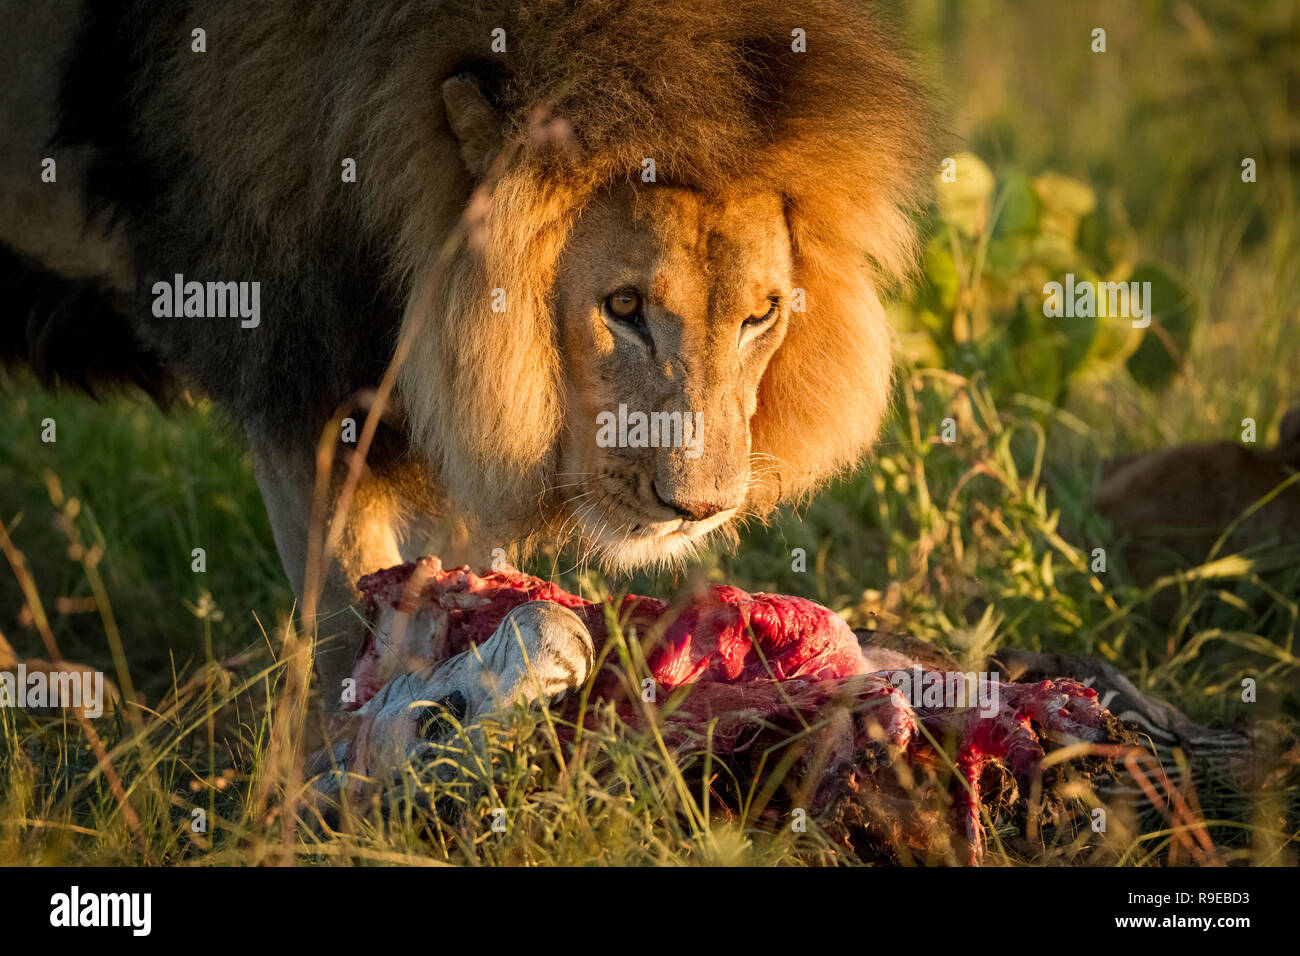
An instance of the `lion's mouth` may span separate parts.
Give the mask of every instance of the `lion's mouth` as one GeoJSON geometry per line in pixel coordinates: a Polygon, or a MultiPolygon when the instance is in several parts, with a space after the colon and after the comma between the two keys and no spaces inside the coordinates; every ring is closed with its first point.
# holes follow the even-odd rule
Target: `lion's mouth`
{"type": "Polygon", "coordinates": [[[573,508],[565,522],[569,532],[564,536],[576,538],[608,568],[617,571],[629,571],[648,566],[666,566],[680,563],[696,552],[707,537],[729,523],[739,512],[739,506],[725,508],[698,520],[675,514],[653,496],[648,499],[629,486],[593,493],[591,501],[573,508]]]}
{"type": "Polygon", "coordinates": [[[734,507],[720,511],[702,520],[691,520],[680,516],[664,519],[643,513],[635,516],[624,506],[610,509],[603,513],[577,519],[585,537],[597,546],[607,546],[618,540],[627,539],[650,541],[679,536],[692,541],[705,536],[734,518],[739,509],[734,507]],[[624,515],[617,513],[625,510],[630,513],[624,515]]]}
{"type": "Polygon", "coordinates": [[[726,523],[737,514],[738,508],[733,507],[716,513],[702,520],[694,520],[678,517],[666,520],[648,520],[643,524],[636,525],[629,531],[629,535],[634,537],[659,538],[677,534],[694,539],[705,535],[726,523]]]}

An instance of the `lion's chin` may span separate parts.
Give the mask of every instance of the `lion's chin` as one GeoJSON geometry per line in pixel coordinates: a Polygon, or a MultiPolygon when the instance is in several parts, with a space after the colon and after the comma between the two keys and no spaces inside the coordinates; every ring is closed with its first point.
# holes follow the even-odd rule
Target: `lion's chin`
{"type": "Polygon", "coordinates": [[[646,569],[655,570],[667,569],[683,565],[697,554],[711,535],[726,526],[735,513],[735,508],[700,522],[687,522],[676,520],[650,523],[634,534],[614,534],[598,529],[594,535],[589,533],[588,540],[602,567],[609,572],[624,574],[646,569]]]}

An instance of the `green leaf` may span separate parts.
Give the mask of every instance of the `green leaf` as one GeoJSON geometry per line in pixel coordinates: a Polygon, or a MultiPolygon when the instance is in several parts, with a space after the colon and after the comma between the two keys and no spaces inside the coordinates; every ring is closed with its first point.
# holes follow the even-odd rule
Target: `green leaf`
{"type": "Polygon", "coordinates": [[[1143,264],[1134,270],[1129,281],[1142,284],[1142,299],[1152,324],[1144,331],[1141,343],[1127,361],[1129,371],[1140,385],[1153,390],[1165,387],[1176,377],[1189,348],[1195,315],[1189,290],[1182,282],[1158,267],[1143,264]]]}
{"type": "Polygon", "coordinates": [[[1056,327],[1047,323],[1058,321],[1047,319],[1039,309],[1028,307],[1022,303],[1017,309],[1006,329],[1010,347],[998,384],[1002,385],[1006,393],[1018,392],[1034,396],[1054,404],[1060,396],[1064,385],[1061,358],[1064,337],[1056,327]]]}
{"type": "Polygon", "coordinates": [[[1080,222],[1077,246],[1091,259],[1099,273],[1112,279],[1127,278],[1137,254],[1137,237],[1120,202],[1112,195],[1102,202],[1080,222]]]}
{"type": "Polygon", "coordinates": [[[1087,184],[1073,178],[1054,173],[1046,173],[1034,179],[1033,186],[1043,205],[1042,232],[1052,234],[1073,245],[1077,237],[1080,220],[1096,207],[1096,195],[1087,184]]]}
{"type": "Polygon", "coordinates": [[[1037,231],[1043,210],[1043,203],[1035,189],[1033,180],[1017,170],[1008,170],[1001,175],[998,193],[999,212],[992,234],[998,237],[1021,235],[1031,235],[1037,231]]]}
{"type": "Polygon", "coordinates": [[[944,228],[930,240],[924,249],[923,267],[927,282],[922,294],[921,305],[931,311],[949,318],[955,309],[959,287],[959,280],[949,241],[950,231],[944,228]]]}
{"type": "Polygon", "coordinates": [[[1064,317],[1046,320],[1059,323],[1059,329],[1064,338],[1064,344],[1060,354],[1060,361],[1062,373],[1067,376],[1080,366],[1091,350],[1098,336],[1099,320],[1095,317],[1064,317]]]}
{"type": "Polygon", "coordinates": [[[945,181],[941,171],[936,178],[937,199],[942,218],[967,235],[975,235],[982,231],[994,185],[993,174],[979,157],[971,153],[960,153],[954,156],[954,176],[951,182],[945,181]]]}

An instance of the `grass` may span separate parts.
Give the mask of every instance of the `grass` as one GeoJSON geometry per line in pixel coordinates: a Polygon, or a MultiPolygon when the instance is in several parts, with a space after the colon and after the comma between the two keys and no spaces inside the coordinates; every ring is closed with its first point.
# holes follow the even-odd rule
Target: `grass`
{"type": "MultiPolygon", "coordinates": [[[[1296,14],[1285,4],[1181,3],[1046,5],[933,2],[907,5],[909,24],[950,100],[958,143],[1033,172],[1054,169],[1121,192],[1145,252],[1177,269],[1195,292],[1199,321],[1182,374],[1169,390],[1151,394],[1123,376],[1074,384],[1063,409],[989,391],[983,379],[909,367],[900,376],[893,415],[874,460],[803,506],[746,530],[736,552],[707,554],[703,571],[717,580],[815,598],[854,623],[907,631],[970,660],[1003,646],[1089,653],[1117,664],[1142,690],[1169,700],[1200,722],[1293,730],[1300,711],[1296,639],[1300,608],[1300,544],[1240,556],[1211,575],[1185,574],[1154,589],[1133,583],[1114,533],[1089,505],[1102,458],[1192,440],[1235,439],[1247,415],[1269,441],[1287,404],[1300,399],[1300,235],[1295,228],[1295,123],[1285,100],[1295,81],[1296,14]],[[1259,159],[1261,181],[1244,194],[1234,171],[1241,154],[1259,159]],[[1107,27],[1110,52],[1100,61],[1080,40],[1095,24],[1107,27]],[[950,446],[935,439],[942,419],[955,418],[961,440],[950,446]],[[1112,557],[1104,574],[1091,572],[1087,558],[1099,546],[1112,557]],[[1241,681],[1258,681],[1258,701],[1242,701],[1241,681]]],[[[27,565],[62,657],[102,668],[142,705],[97,727],[136,821],[133,825],[76,722],[0,708],[0,863],[242,863],[286,859],[278,808],[288,777],[266,757],[287,663],[277,657],[294,609],[240,437],[202,400],[164,415],[142,402],[47,395],[21,380],[0,393],[0,520],[27,565]],[[43,419],[56,421],[57,441],[41,441],[43,419]],[[206,571],[193,571],[193,548],[205,549],[206,571]],[[192,830],[195,809],[207,814],[206,833],[192,830]]],[[[467,863],[570,864],[837,864],[854,861],[826,818],[795,833],[757,788],[729,788],[722,763],[669,760],[654,738],[602,712],[573,749],[556,743],[557,713],[532,711],[492,728],[476,795],[455,825],[427,817],[406,801],[387,817],[377,803],[358,808],[347,834],[324,840],[309,826],[292,833],[286,857],[302,864],[467,863]],[[499,807],[510,822],[505,834],[491,829],[499,807]]],[[[1294,776],[1257,780],[1203,779],[1194,804],[1222,862],[1295,863],[1300,816],[1294,776]]],[[[1062,827],[1032,854],[1015,843],[1014,823],[1003,821],[991,861],[1151,865],[1178,861],[1185,836],[1159,816],[1118,805],[1106,837],[1062,827]]],[[[0,574],[0,631],[23,657],[43,654],[39,615],[14,574],[0,574]]],[[[613,581],[569,575],[561,583],[596,594],[625,589],[665,594],[675,583],[667,577],[613,581]]],[[[783,753],[774,751],[763,779],[780,789],[783,753]]]]}
{"type": "MultiPolygon", "coordinates": [[[[1112,546],[1107,529],[1089,512],[1078,472],[1066,468],[1059,482],[1044,462],[1045,430],[1025,409],[995,410],[982,390],[945,374],[917,372],[903,384],[903,408],[873,468],[830,489],[807,508],[749,532],[736,555],[714,555],[709,574],[749,586],[805,594],[837,608],[854,624],[904,629],[972,660],[1001,646],[1084,651],[1119,663],[1141,689],[1166,697],[1202,721],[1255,723],[1263,715],[1293,719],[1300,561],[1267,575],[1245,562],[1230,578],[1187,582],[1174,631],[1152,617],[1149,593],[1127,582],[1122,565],[1097,576],[1088,570],[1086,545],[1112,546]],[[976,437],[955,447],[933,442],[921,427],[952,414],[976,437]],[[1237,689],[1243,673],[1260,680],[1260,702],[1243,704],[1237,689]],[[807,572],[792,571],[794,548],[807,550],[807,572]],[[1073,544],[1058,529],[1075,527],[1073,544]]],[[[73,722],[0,710],[0,858],[8,862],[239,862],[281,858],[278,823],[253,796],[265,784],[278,794],[284,780],[263,765],[285,666],[274,658],[293,605],[272,566],[274,556],[245,460],[199,408],[168,421],[155,413],[89,406],[107,416],[99,440],[137,463],[136,475],[173,474],[206,435],[222,453],[188,460],[202,474],[168,482],[170,492],[142,503],[146,488],[124,497],[158,537],[100,521],[103,508],[71,504],[97,495],[88,459],[57,460],[29,478],[32,499],[9,530],[30,554],[45,605],[90,594],[87,553],[69,554],[69,540],[83,541],[106,590],[151,580],[146,599],[112,603],[136,691],[147,704],[135,724],[119,719],[101,733],[141,824],[136,839],[73,722]],[[242,502],[254,519],[185,536],[217,502],[242,502]],[[201,575],[190,569],[191,542],[218,540],[201,575]],[[51,500],[41,477],[57,469],[62,493],[51,500]],[[194,809],[206,812],[210,834],[190,832],[194,809]],[[242,592],[264,595],[262,604],[235,611],[242,592]],[[136,541],[141,554],[111,545],[114,540],[136,541]],[[213,471],[229,475],[234,487],[212,483],[213,471]]],[[[658,863],[830,863],[845,860],[843,848],[816,818],[798,835],[767,814],[754,791],[722,808],[717,795],[726,779],[703,788],[699,760],[676,764],[647,733],[629,730],[607,713],[576,750],[558,745],[552,733],[558,713],[527,713],[489,733],[492,771],[481,773],[480,793],[457,826],[415,812],[386,818],[378,801],[358,809],[351,834],[322,842],[305,827],[291,848],[299,862],[658,863]],[[504,807],[511,827],[504,836],[491,830],[494,810],[504,807]]],[[[1252,792],[1223,780],[1199,797],[1223,859],[1271,862],[1291,858],[1297,811],[1294,794],[1274,781],[1252,792]],[[1283,822],[1264,826],[1257,814],[1280,805],[1283,822]]],[[[1114,839],[1098,844],[1064,832],[1045,854],[1077,862],[1159,862],[1173,840],[1158,815],[1112,827],[1114,839]]],[[[66,657],[113,667],[102,614],[53,612],[50,625],[66,657]]],[[[589,577],[564,583],[599,594],[612,583],[589,577]]],[[[35,654],[34,638],[19,628],[12,640],[35,654]]],[[[1043,859],[1007,851],[1007,862],[1043,859]]],[[[663,592],[667,581],[639,583],[663,592]]]]}

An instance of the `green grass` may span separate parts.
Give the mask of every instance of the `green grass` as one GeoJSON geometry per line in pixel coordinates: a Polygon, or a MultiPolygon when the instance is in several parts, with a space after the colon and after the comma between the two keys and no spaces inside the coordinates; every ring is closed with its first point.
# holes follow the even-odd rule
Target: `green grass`
{"type": "MultiPolygon", "coordinates": [[[[1189,440],[1235,439],[1247,415],[1270,441],[1285,407],[1300,400],[1300,238],[1295,218],[1296,124],[1286,93],[1295,83],[1296,16],[1287,3],[1031,4],[935,1],[908,5],[910,23],[952,108],[957,146],[1031,172],[1060,171],[1122,196],[1145,254],[1175,268],[1193,290],[1199,319],[1183,375],[1165,392],[1148,393],[1124,376],[1073,384],[1062,410],[1013,395],[991,396],[983,380],[912,368],[901,373],[894,414],[874,460],[803,506],[746,531],[736,552],[706,555],[707,574],[748,588],[811,596],[858,624],[905,630],[972,660],[1000,646],[1086,652],[1118,664],[1142,690],[1165,698],[1199,721],[1293,730],[1300,711],[1296,639],[1300,608],[1300,546],[1247,556],[1226,575],[1167,583],[1177,609],[1169,621],[1124,569],[1113,533],[1089,505],[1101,459],[1189,440]],[[1259,159],[1261,181],[1247,188],[1235,174],[1242,154],[1259,159]],[[1108,28],[1109,60],[1086,52],[1091,26],[1108,28]],[[1084,559],[1095,546],[1113,555],[1105,574],[1091,574],[1084,559]],[[935,442],[940,420],[951,415],[960,427],[956,445],[935,442]],[[1258,702],[1241,701],[1242,678],[1258,680],[1258,702]],[[792,549],[805,549],[807,571],[794,571],[792,549]]],[[[238,863],[281,858],[282,769],[265,759],[285,669],[277,657],[293,607],[240,436],[203,402],[164,415],[142,402],[46,395],[22,380],[0,393],[0,520],[27,561],[63,657],[103,669],[147,706],[130,720],[104,721],[98,729],[139,823],[135,834],[75,723],[0,709],[0,863],[238,863]],[[191,832],[193,808],[208,811],[209,833],[191,832]],[[191,549],[206,549],[207,571],[191,571],[191,549]],[[57,421],[57,442],[40,440],[45,417],[57,421]]],[[[795,834],[753,792],[723,804],[700,780],[726,770],[667,759],[653,738],[602,717],[576,751],[555,744],[552,712],[522,712],[512,724],[489,729],[491,767],[458,826],[360,806],[346,835],[323,841],[308,827],[293,835],[291,859],[312,864],[411,862],[696,864],[700,863],[827,864],[853,861],[820,819],[795,834]],[[507,808],[508,832],[491,831],[492,810],[507,808]]],[[[1221,860],[1294,864],[1300,819],[1294,775],[1251,782],[1207,780],[1197,796],[1221,860]]],[[[1062,830],[1040,854],[994,850],[993,862],[1165,863],[1174,840],[1160,816],[1121,811],[1107,839],[1092,842],[1062,830]]],[[[15,574],[0,573],[0,631],[22,656],[47,656],[15,574]]],[[[668,592],[671,577],[621,582],[566,578],[569,586],[668,592]]]]}

